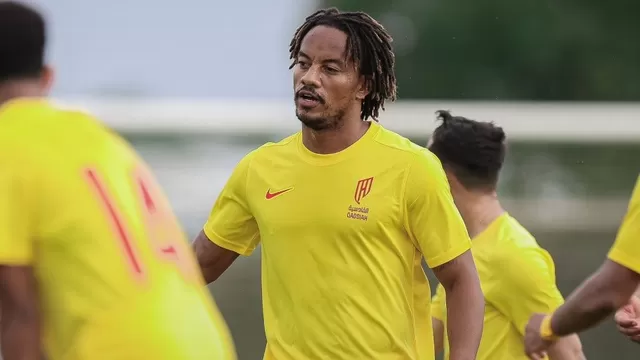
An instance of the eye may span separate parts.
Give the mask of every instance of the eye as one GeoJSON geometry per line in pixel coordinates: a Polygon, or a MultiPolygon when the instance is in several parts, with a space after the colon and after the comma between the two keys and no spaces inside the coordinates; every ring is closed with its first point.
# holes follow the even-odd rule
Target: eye
{"type": "Polygon", "coordinates": [[[301,69],[305,69],[309,68],[309,64],[305,61],[301,60],[298,60],[297,63],[298,67],[303,68],[301,69]]]}
{"type": "Polygon", "coordinates": [[[330,74],[338,74],[336,73],[340,72],[340,70],[334,67],[325,67],[325,71],[330,74]]]}

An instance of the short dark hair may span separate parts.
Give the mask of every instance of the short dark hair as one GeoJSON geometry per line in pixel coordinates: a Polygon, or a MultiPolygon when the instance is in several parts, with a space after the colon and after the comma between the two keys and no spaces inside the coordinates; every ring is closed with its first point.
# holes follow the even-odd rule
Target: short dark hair
{"type": "Polygon", "coordinates": [[[440,160],[445,168],[451,170],[464,187],[471,189],[495,190],[500,172],[505,158],[506,148],[505,142],[506,136],[502,128],[491,122],[481,122],[458,116],[453,116],[449,111],[439,110],[436,114],[441,123],[433,132],[429,148],[440,160]]]}
{"type": "Polygon", "coordinates": [[[365,120],[370,117],[377,121],[380,109],[384,110],[384,100],[394,101],[396,97],[395,57],[392,46],[392,38],[385,28],[369,15],[363,12],[341,12],[335,8],[330,8],[317,11],[305,19],[304,23],[297,29],[290,43],[290,57],[293,61],[290,68],[295,65],[303,39],[309,31],[317,26],[324,25],[340,30],[347,35],[346,55],[349,60],[353,61],[361,75],[365,77],[369,93],[362,102],[361,119],[365,120]]]}
{"type": "Polygon", "coordinates": [[[40,75],[44,67],[44,52],[46,39],[44,18],[38,11],[24,4],[13,1],[0,1],[0,81],[35,77],[40,75]]]}

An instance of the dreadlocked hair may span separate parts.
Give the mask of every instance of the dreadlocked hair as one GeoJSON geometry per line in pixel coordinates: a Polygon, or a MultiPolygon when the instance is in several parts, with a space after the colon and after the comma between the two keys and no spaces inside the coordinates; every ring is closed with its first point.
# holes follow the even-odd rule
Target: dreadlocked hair
{"type": "Polygon", "coordinates": [[[297,29],[290,43],[290,58],[293,62],[289,68],[294,68],[299,53],[302,41],[309,31],[317,26],[323,25],[335,28],[347,34],[346,57],[355,64],[359,73],[365,77],[366,85],[369,92],[362,102],[361,119],[365,120],[370,117],[377,122],[380,109],[384,110],[385,100],[395,101],[397,89],[395,71],[395,57],[392,46],[392,38],[385,28],[369,15],[363,12],[341,12],[335,8],[328,8],[316,12],[306,18],[304,23],[297,29]]]}

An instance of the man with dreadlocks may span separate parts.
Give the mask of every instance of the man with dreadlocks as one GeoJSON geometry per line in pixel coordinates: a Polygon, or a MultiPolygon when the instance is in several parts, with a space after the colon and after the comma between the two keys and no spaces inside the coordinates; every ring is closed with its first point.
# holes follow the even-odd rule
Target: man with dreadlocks
{"type": "Polygon", "coordinates": [[[193,243],[205,278],[209,283],[218,278],[239,255],[250,255],[262,242],[262,269],[264,316],[267,344],[265,359],[288,360],[316,359],[349,360],[393,359],[432,360],[434,355],[430,310],[430,287],[421,265],[423,256],[447,291],[448,324],[452,360],[475,359],[482,331],[484,302],[475,266],[469,250],[470,240],[462,220],[453,202],[445,174],[439,161],[431,152],[382,127],[375,121],[386,100],[394,100],[396,93],[392,40],[384,28],[366,13],[329,10],[316,11],[296,32],[290,47],[293,72],[296,115],[302,124],[302,130],[278,143],[265,145],[247,155],[237,166],[218,198],[202,231],[193,243]]]}

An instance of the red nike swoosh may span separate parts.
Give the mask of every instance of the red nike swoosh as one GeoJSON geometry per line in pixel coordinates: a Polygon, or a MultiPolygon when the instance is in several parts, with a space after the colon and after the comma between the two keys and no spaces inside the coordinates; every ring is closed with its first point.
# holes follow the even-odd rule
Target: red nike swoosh
{"type": "Polygon", "coordinates": [[[165,254],[176,254],[176,250],[173,246],[169,246],[165,248],[160,249],[162,250],[160,251],[165,254]]]}
{"type": "Polygon", "coordinates": [[[289,191],[293,189],[294,188],[289,188],[287,189],[276,192],[272,193],[271,194],[270,189],[269,189],[266,194],[266,199],[268,200],[273,198],[284,193],[289,191]]]}

